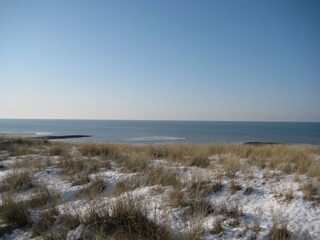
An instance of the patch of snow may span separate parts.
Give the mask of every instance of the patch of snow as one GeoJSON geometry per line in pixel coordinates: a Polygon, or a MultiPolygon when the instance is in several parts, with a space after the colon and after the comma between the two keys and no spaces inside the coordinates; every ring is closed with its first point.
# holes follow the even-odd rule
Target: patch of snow
{"type": "Polygon", "coordinates": [[[32,232],[25,231],[20,229],[16,229],[11,232],[13,233],[7,234],[7,233],[2,236],[4,237],[0,237],[1,240],[26,240],[30,239],[32,234],[30,233],[32,232]]]}
{"type": "Polygon", "coordinates": [[[69,240],[77,240],[81,238],[82,233],[84,229],[84,225],[82,224],[80,225],[74,230],[68,232],[67,237],[66,239],[69,240]]]}

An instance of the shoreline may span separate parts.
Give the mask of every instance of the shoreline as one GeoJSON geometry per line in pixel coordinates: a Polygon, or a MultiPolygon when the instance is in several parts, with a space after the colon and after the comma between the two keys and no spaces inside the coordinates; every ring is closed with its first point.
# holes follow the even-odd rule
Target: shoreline
{"type": "MultiPolygon", "coordinates": [[[[319,147],[320,145],[315,145],[308,143],[291,143],[271,141],[254,141],[232,142],[207,142],[209,143],[203,142],[175,142],[171,141],[165,142],[167,141],[161,142],[145,142],[143,141],[134,143],[130,142],[115,142],[103,141],[99,142],[95,141],[90,142],[74,141],[65,141],[71,143],[79,143],[100,144],[104,144],[137,145],[222,145],[249,145],[253,146],[276,145],[308,145],[312,146],[319,147]]],[[[3,138],[5,141],[10,140],[23,139],[27,140],[32,139],[55,140],[76,139],[87,138],[94,137],[91,135],[74,134],[66,135],[58,135],[36,136],[21,136],[20,133],[11,134],[6,134],[0,133],[0,138],[3,138]]],[[[31,133],[22,133],[26,135],[31,133]]]]}

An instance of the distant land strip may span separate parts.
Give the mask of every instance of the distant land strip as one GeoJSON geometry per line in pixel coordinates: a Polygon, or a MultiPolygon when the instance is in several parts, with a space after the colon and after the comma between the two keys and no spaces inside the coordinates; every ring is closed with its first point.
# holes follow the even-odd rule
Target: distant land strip
{"type": "Polygon", "coordinates": [[[46,136],[36,137],[34,138],[47,139],[63,139],[78,138],[92,137],[92,135],[53,135],[51,136],[46,136]]]}
{"type": "Polygon", "coordinates": [[[249,142],[245,142],[242,144],[249,145],[274,145],[279,144],[283,144],[285,143],[275,142],[267,142],[253,141],[247,141],[249,142]]]}

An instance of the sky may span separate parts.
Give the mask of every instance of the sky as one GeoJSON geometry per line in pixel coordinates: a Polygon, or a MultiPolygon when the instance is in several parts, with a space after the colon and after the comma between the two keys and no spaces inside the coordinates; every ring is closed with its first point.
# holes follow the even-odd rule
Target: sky
{"type": "Polygon", "coordinates": [[[266,1],[254,0],[200,0],[163,0],[159,1],[139,0],[85,0],[52,1],[44,0],[0,0],[0,118],[82,119],[199,120],[262,121],[320,121],[320,1],[270,0],[266,1]]]}

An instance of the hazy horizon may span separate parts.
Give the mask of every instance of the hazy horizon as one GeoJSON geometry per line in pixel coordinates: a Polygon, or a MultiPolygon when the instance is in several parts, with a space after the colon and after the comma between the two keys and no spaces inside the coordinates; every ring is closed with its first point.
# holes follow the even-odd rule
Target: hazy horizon
{"type": "Polygon", "coordinates": [[[124,121],[154,121],[171,122],[169,121],[176,122],[265,122],[294,123],[320,123],[320,121],[280,121],[274,120],[276,121],[270,120],[209,120],[189,119],[190,120],[183,119],[177,120],[179,119],[104,119],[84,118],[78,118],[76,119],[68,118],[21,118],[0,118],[0,120],[58,120],[65,121],[63,120],[69,121],[67,120],[74,121],[124,121]]]}
{"type": "Polygon", "coordinates": [[[42,1],[38,0],[24,1],[5,1],[0,1],[0,119],[54,119],[133,120],[206,121],[270,121],[293,122],[320,122],[320,19],[320,1],[314,1],[159,1],[42,1]]]}

